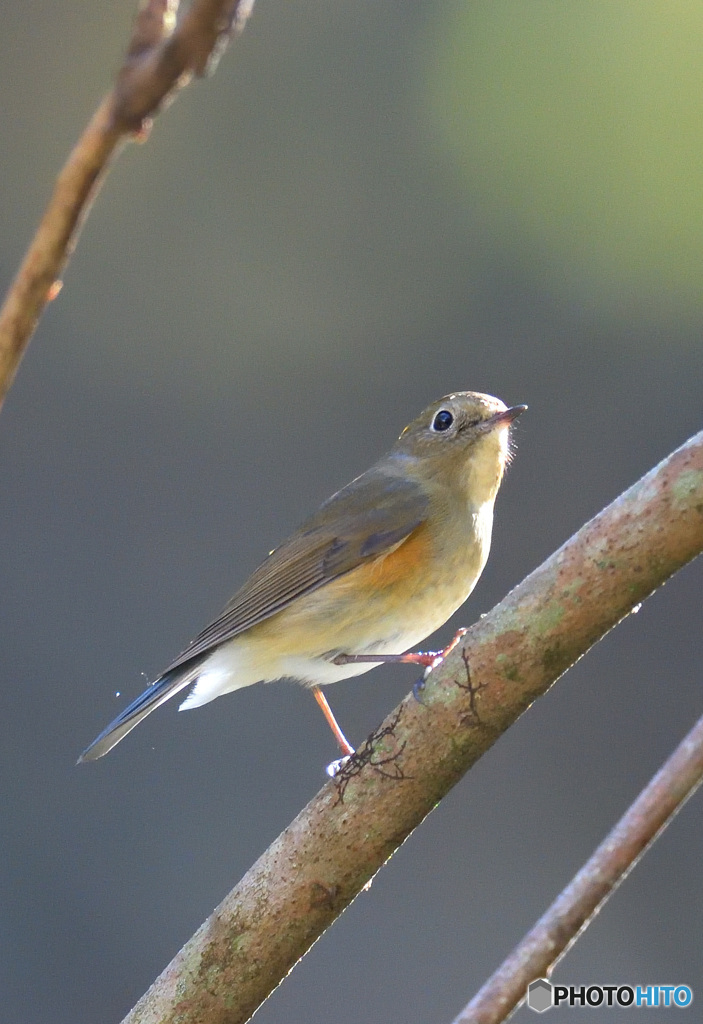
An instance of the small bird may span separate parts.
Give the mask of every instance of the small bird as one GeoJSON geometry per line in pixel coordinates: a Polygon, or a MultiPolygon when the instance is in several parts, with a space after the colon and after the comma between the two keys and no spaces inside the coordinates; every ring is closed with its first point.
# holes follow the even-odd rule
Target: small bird
{"type": "Polygon", "coordinates": [[[186,687],[193,685],[180,710],[197,707],[219,696],[260,681],[292,678],[311,688],[344,754],[355,752],[336,722],[320,686],[369,671],[375,663],[390,661],[433,665],[442,655],[404,653],[444,624],[472,592],[489,555],[494,502],[510,453],[510,426],[527,406],[508,407],[497,398],[474,392],[457,392],[434,402],[406,427],[390,451],[365,472],[333,495],[260,565],[229,602],[220,616],[202,631],[164,672],[109,725],[80,756],[79,763],[104,756],[152,711],[186,687]]]}

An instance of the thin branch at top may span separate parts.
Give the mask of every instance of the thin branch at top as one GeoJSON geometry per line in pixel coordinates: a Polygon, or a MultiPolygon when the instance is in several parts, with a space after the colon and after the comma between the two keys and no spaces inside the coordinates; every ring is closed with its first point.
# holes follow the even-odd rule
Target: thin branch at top
{"type": "Polygon", "coordinates": [[[0,406],[12,383],[17,368],[47,302],[58,292],[57,283],[77,242],[79,232],[114,157],[125,140],[135,136],[144,138],[150,121],[192,77],[212,71],[231,36],[242,31],[255,0],[194,0],[177,23],[178,0],[145,0],[137,15],[124,61],[111,91],[102,101],[59,174],[52,197],[0,311],[0,406]]]}

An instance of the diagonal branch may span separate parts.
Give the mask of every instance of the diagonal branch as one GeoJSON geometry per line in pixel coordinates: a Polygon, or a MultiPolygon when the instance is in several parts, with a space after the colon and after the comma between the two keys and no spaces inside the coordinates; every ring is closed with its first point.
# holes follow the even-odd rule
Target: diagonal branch
{"type": "Polygon", "coordinates": [[[426,684],[422,705],[410,694],[365,743],[337,777],[328,783],[261,857],[177,955],[123,1024],[193,1024],[206,1020],[220,1024],[243,1024],[435,805],[511,723],[577,659],[673,573],[703,550],[703,431],[674,452],[579,531],[471,629],[426,684]]]}
{"type": "Polygon", "coordinates": [[[130,137],[146,138],[150,121],[194,75],[202,75],[212,70],[232,34],[241,32],[253,7],[254,0],[194,0],[176,25],[178,0],[145,0],[138,13],[123,66],[118,73],[113,89],[100,104],[59,175],[51,199],[0,312],[0,406],[11,385],[21,359],[47,302],[59,292],[61,275],[75,247],[81,227],[113,159],[123,142],[130,137]]]}
{"type": "Polygon", "coordinates": [[[455,1020],[453,1024],[501,1024],[524,999],[529,982],[549,974],[599,912],[627,875],[703,781],[703,719],[701,717],[580,871],[455,1020]]]}

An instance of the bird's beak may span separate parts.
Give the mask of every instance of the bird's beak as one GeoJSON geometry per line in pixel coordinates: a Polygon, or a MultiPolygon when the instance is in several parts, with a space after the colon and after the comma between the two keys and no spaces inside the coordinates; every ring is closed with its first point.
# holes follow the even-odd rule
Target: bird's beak
{"type": "Polygon", "coordinates": [[[487,429],[490,430],[500,426],[509,426],[528,408],[527,405],[517,405],[497,413],[483,422],[482,426],[487,429]]]}

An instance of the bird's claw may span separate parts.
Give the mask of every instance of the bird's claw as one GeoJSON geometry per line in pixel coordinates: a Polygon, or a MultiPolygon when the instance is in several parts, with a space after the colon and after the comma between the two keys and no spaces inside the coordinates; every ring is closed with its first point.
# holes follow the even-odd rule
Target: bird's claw
{"type": "Polygon", "coordinates": [[[425,680],[424,675],[414,683],[412,690],[413,695],[417,702],[424,706],[426,704],[422,698],[422,692],[425,687],[425,680]]]}
{"type": "Polygon", "coordinates": [[[417,702],[425,706],[425,702],[422,698],[422,692],[425,687],[427,678],[436,666],[441,663],[443,659],[443,653],[439,652],[425,669],[422,676],[417,680],[413,686],[412,692],[417,702]]]}
{"type": "Polygon", "coordinates": [[[334,761],[327,765],[325,770],[328,777],[332,778],[336,777],[351,759],[351,755],[347,755],[334,761]]]}

